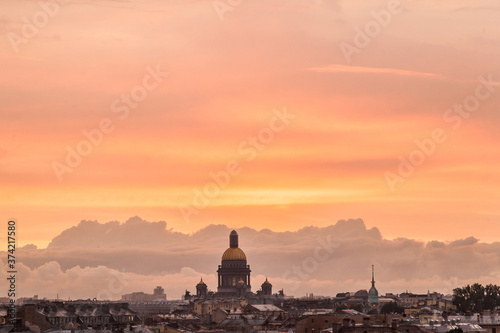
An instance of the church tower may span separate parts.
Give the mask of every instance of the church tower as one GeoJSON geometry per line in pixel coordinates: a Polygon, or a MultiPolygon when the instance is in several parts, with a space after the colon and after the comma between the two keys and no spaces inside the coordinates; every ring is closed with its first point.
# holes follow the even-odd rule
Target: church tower
{"type": "Polygon", "coordinates": [[[265,282],[261,285],[262,293],[263,296],[271,296],[272,294],[272,284],[268,281],[267,276],[265,282]]]}
{"type": "Polygon", "coordinates": [[[207,285],[203,282],[202,277],[199,283],[198,283],[196,287],[197,297],[199,298],[203,298],[207,296],[207,285]]]}
{"type": "Polygon", "coordinates": [[[246,254],[239,248],[238,235],[234,229],[229,236],[229,248],[223,253],[221,263],[218,267],[218,291],[217,293],[219,297],[245,297],[247,293],[251,293],[250,274],[250,267],[247,263],[246,254]]]}
{"type": "Polygon", "coordinates": [[[374,270],[374,265],[372,265],[372,280],[371,282],[372,286],[369,291],[368,300],[370,307],[376,307],[378,303],[378,292],[376,288],[375,289],[374,270]]]}

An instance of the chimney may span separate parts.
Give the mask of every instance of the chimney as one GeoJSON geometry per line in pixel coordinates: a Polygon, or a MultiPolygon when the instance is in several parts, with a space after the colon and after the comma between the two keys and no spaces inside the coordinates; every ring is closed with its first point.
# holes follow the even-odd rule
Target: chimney
{"type": "Polygon", "coordinates": [[[363,326],[371,326],[370,319],[370,317],[364,317],[363,320],[363,326]]]}
{"type": "Polygon", "coordinates": [[[343,327],[345,328],[350,326],[350,319],[348,318],[344,318],[343,321],[343,327]]]}
{"type": "Polygon", "coordinates": [[[395,318],[393,318],[392,321],[391,326],[393,330],[397,330],[398,326],[398,320],[395,318]]]}

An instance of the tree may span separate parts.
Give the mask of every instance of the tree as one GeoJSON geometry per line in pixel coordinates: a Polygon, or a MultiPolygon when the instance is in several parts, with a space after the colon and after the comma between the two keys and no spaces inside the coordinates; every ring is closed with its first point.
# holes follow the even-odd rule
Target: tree
{"type": "Polygon", "coordinates": [[[380,313],[383,314],[399,313],[400,314],[404,313],[404,308],[400,306],[395,302],[390,302],[385,304],[384,304],[381,309],[380,313]]]}
{"type": "Polygon", "coordinates": [[[348,309],[348,307],[346,305],[342,304],[340,305],[336,308],[336,312],[339,313],[343,313],[343,310],[348,309]]]}
{"type": "Polygon", "coordinates": [[[490,284],[484,287],[480,284],[476,283],[474,284],[465,286],[461,288],[455,288],[453,291],[453,304],[457,306],[457,310],[461,312],[480,312],[483,310],[494,310],[495,307],[500,305],[500,286],[490,284]]]}
{"type": "Polygon", "coordinates": [[[350,309],[357,311],[362,313],[363,312],[363,308],[361,304],[357,304],[350,306],[350,309]]]}
{"type": "Polygon", "coordinates": [[[485,286],[484,305],[484,309],[493,310],[495,309],[495,307],[500,305],[500,287],[496,285],[490,284],[485,286]]]}

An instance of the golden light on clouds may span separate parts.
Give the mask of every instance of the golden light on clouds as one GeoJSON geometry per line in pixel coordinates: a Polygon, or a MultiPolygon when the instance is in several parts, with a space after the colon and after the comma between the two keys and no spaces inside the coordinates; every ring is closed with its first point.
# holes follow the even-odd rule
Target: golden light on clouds
{"type": "MultiPolygon", "coordinates": [[[[449,239],[472,236],[491,242],[499,231],[497,198],[499,182],[498,86],[499,28],[496,15],[484,8],[498,7],[494,1],[419,2],[401,1],[401,9],[384,25],[347,61],[340,46],[343,42],[355,45],[357,33],[378,23],[376,13],[389,9],[386,0],[361,3],[334,1],[248,1],[221,15],[209,1],[144,1],[115,2],[95,0],[67,4],[30,38],[14,47],[10,38],[0,40],[1,91],[0,172],[1,176],[0,205],[7,216],[17,218],[25,230],[19,244],[47,245],[54,236],[84,219],[106,222],[138,215],[147,220],[165,220],[170,228],[190,233],[214,223],[241,227],[250,223],[255,229],[296,230],[313,223],[324,227],[342,218],[363,218],[369,226],[376,226],[388,238],[449,239]],[[409,160],[421,141],[430,137],[437,127],[447,136],[392,192],[383,174],[397,171],[402,159],[409,160]],[[196,192],[215,180],[209,175],[224,171],[232,160],[241,168],[187,224],[178,208],[192,202],[196,192]],[[445,117],[447,110],[475,95],[480,76],[494,78],[487,86],[491,94],[460,119],[460,129],[445,117]],[[285,109],[296,117],[286,122],[273,124],[274,111],[285,109]],[[85,147],[89,131],[100,130],[103,135],[85,147]],[[58,178],[53,162],[67,167],[58,178]],[[106,132],[99,126],[105,118],[113,128],[106,132]],[[154,82],[154,70],[169,74],[154,82]],[[70,150],[82,156],[68,157],[70,150]],[[408,223],[419,228],[405,228],[408,223]]],[[[1,3],[0,33],[23,35],[23,17],[29,18],[42,9],[35,3],[10,0],[1,3]]]]}

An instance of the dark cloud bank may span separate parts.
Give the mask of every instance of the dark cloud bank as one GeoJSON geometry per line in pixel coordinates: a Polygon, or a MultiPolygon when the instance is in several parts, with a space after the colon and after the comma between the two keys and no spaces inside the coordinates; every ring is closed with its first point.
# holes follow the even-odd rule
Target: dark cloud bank
{"type": "MultiPolygon", "coordinates": [[[[425,242],[402,238],[391,240],[384,239],[377,228],[367,229],[362,219],[338,221],[335,225],[322,228],[307,227],[294,232],[274,232],[267,229],[257,231],[250,228],[237,229],[240,236],[240,246],[245,252],[252,271],[252,287],[255,291],[267,275],[276,288],[284,288],[285,293],[300,296],[308,292],[332,296],[339,292],[369,288],[371,264],[375,264],[377,285],[380,293],[405,291],[424,292],[429,289],[449,293],[456,287],[469,282],[497,283],[500,276],[500,243],[482,243],[473,237],[446,243],[438,241],[425,242]]],[[[99,223],[95,221],[83,221],[54,238],[46,249],[38,249],[31,244],[17,250],[20,292],[24,296],[38,295],[49,297],[61,296],[65,298],[119,298],[121,294],[137,291],[150,292],[157,285],[165,286],[169,298],[179,298],[184,289],[193,290],[196,283],[202,275],[211,289],[216,290],[216,270],[223,252],[228,246],[228,234],[232,230],[223,225],[211,225],[191,235],[179,233],[167,228],[166,222],[149,222],[135,217],[122,224],[118,222],[99,223]]],[[[4,263],[1,279],[6,275],[5,259],[4,263]]]]}

